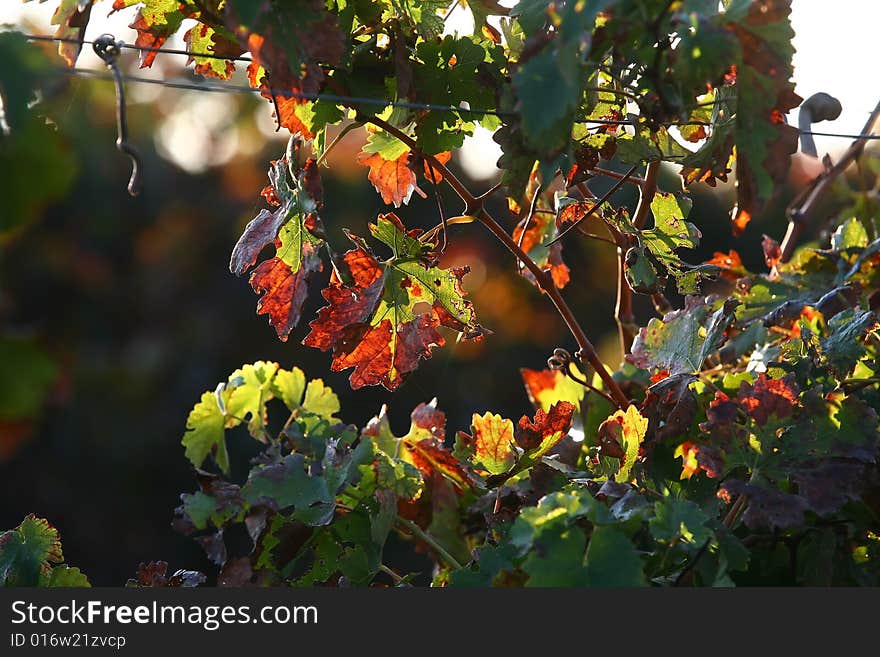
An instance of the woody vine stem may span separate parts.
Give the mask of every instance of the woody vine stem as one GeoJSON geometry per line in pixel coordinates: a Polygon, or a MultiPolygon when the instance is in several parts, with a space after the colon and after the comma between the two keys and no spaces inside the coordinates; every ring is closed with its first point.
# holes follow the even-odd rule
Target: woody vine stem
{"type": "MultiPolygon", "coordinates": [[[[547,294],[578,344],[579,349],[578,356],[594,368],[618,406],[625,407],[631,402],[614,380],[599,357],[593,345],[552,280],[523,250],[494,218],[488,212],[484,206],[485,201],[495,188],[481,196],[474,196],[449,169],[432,155],[424,155],[434,169],[442,174],[443,178],[466,205],[465,214],[473,216],[481,223],[531,272],[540,288],[547,294]]],[[[357,120],[380,128],[408,146],[415,152],[420,150],[415,140],[384,120],[372,115],[364,115],[358,112],[357,120]]]]}

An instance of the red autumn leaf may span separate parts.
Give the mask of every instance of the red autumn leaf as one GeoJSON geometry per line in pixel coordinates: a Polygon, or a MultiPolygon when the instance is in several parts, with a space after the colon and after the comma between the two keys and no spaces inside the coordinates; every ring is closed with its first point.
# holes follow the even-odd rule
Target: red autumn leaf
{"type": "Polygon", "coordinates": [[[761,373],[753,384],[742,382],[738,393],[737,400],[740,405],[754,420],[760,426],[766,424],[772,414],[781,419],[790,416],[797,405],[798,390],[792,374],[780,379],[768,379],[765,374],[761,373]]]}
{"type": "Polygon", "coordinates": [[[708,478],[718,478],[722,472],[723,466],[722,460],[712,448],[689,441],[685,441],[677,448],[672,456],[682,458],[682,472],[679,479],[689,479],[702,470],[708,478]]]}
{"type": "Polygon", "coordinates": [[[381,384],[390,390],[397,388],[408,374],[416,368],[420,359],[430,357],[432,348],[446,343],[436,329],[441,324],[458,331],[466,338],[478,338],[485,332],[475,321],[472,305],[464,299],[460,281],[467,269],[442,269],[427,262],[429,248],[408,233],[395,214],[381,215],[370,231],[393,251],[394,256],[381,264],[360,239],[352,236],[356,248],[344,254],[327,287],[322,293],[329,305],[319,311],[303,344],[333,353],[331,370],[338,371],[353,367],[350,381],[353,388],[381,384]]]}
{"type": "Polygon", "coordinates": [[[515,442],[527,452],[540,448],[541,455],[547,453],[567,435],[571,426],[572,416],[576,408],[571,402],[561,401],[550,407],[548,413],[539,408],[531,421],[526,415],[519,420],[514,435],[515,442]]]}
{"type": "Polygon", "coordinates": [[[272,162],[269,173],[270,183],[261,193],[276,209],[271,212],[264,209],[248,224],[233,250],[230,260],[230,272],[240,276],[254,266],[262,250],[271,243],[275,245],[276,253],[274,257],[258,265],[250,277],[250,283],[255,292],[262,295],[257,306],[257,314],[267,314],[280,339],[284,341],[300,319],[302,306],[307,296],[309,276],[323,268],[317,249],[323,244],[320,220],[314,210],[319,207],[322,192],[315,162],[311,159],[297,172],[292,184],[288,179],[288,167],[285,159],[272,162]]]}
{"type": "Polygon", "coordinates": [[[287,26],[283,34],[275,34],[275,24],[262,24],[258,32],[247,34],[246,41],[253,60],[248,69],[248,79],[251,86],[260,89],[263,97],[273,102],[277,110],[277,119],[280,125],[308,140],[315,136],[297,114],[297,108],[309,101],[299,94],[311,95],[320,92],[326,77],[320,64],[335,66],[340,64],[346,51],[346,36],[340,28],[336,14],[326,11],[322,0],[311,0],[302,9],[303,20],[287,26]],[[296,66],[292,67],[289,49],[274,44],[294,44],[299,61],[296,66]],[[286,93],[276,94],[272,90],[280,90],[286,93]]]}
{"type": "MultiPolygon", "coordinates": [[[[148,49],[140,52],[140,68],[150,67],[158,54],[158,49],[162,47],[166,40],[178,31],[185,19],[192,18],[198,18],[199,13],[193,4],[182,3],[147,3],[139,8],[134,21],[128,26],[137,31],[137,35],[134,46],[148,49]]],[[[111,12],[112,13],[139,3],[143,0],[114,0],[111,12]]]]}
{"type": "Polygon", "coordinates": [[[433,482],[434,476],[440,476],[450,481],[457,490],[470,487],[469,477],[462,464],[444,445],[446,415],[436,407],[436,399],[429,404],[421,403],[411,412],[411,428],[405,436],[397,437],[392,434],[385,409],[363,429],[362,436],[368,436],[374,439],[386,453],[412,463],[423,475],[426,482],[433,482]]]}
{"type": "Polygon", "coordinates": [[[714,428],[731,424],[738,418],[739,409],[736,400],[731,399],[728,395],[721,391],[717,391],[707,410],[707,426],[714,428]]]}
{"type": "Polygon", "coordinates": [[[421,403],[411,412],[411,420],[413,427],[428,432],[433,438],[442,443],[445,438],[445,433],[446,417],[445,413],[439,410],[434,403],[429,404],[421,403]]]}
{"type": "MultiPolygon", "coordinates": [[[[280,339],[285,342],[289,333],[299,323],[302,307],[308,295],[308,280],[312,273],[321,271],[324,266],[311,243],[305,243],[301,265],[297,271],[293,272],[290,266],[278,257],[263,261],[253,270],[249,281],[254,291],[262,295],[257,304],[257,315],[268,314],[270,325],[274,327],[280,339]]],[[[279,240],[275,248],[279,248],[281,244],[279,240]]]]}
{"type": "Polygon", "coordinates": [[[458,489],[469,487],[468,476],[461,464],[442,443],[434,439],[424,439],[409,446],[410,456],[414,465],[423,473],[430,476],[434,473],[438,473],[454,483],[458,489]]]}
{"type": "Polygon", "coordinates": [[[775,240],[764,234],[762,242],[762,248],[767,266],[772,269],[780,262],[782,255],[779,243],[775,240]]]}

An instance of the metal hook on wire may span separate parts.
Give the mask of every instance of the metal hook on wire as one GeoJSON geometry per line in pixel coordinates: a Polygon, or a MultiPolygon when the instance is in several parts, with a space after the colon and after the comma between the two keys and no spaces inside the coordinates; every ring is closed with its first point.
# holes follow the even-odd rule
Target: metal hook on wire
{"type": "Polygon", "coordinates": [[[132,172],[127,188],[130,196],[137,196],[140,190],[140,178],[141,160],[140,155],[136,147],[128,142],[128,134],[126,116],[126,106],[124,92],[123,77],[117,63],[123,44],[122,40],[116,40],[112,34],[103,34],[93,42],[93,48],[96,53],[113,73],[115,83],[117,103],[117,110],[116,114],[118,136],[116,141],[117,149],[128,156],[132,163],[132,172]]]}

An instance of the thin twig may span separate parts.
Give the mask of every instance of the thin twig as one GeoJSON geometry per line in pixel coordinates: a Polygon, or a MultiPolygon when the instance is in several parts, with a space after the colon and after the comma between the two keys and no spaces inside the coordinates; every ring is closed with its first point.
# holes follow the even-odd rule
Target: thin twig
{"type": "Polygon", "coordinates": [[[463,568],[462,564],[443,547],[434,537],[410,520],[398,516],[397,521],[409,530],[415,536],[432,548],[440,555],[447,564],[458,570],[463,568]]]}
{"type": "Polygon", "coordinates": [[[340,131],[325,148],[316,161],[316,165],[318,166],[323,163],[327,156],[334,147],[352,130],[362,126],[361,123],[354,122],[343,127],[340,131]]]}
{"type": "Polygon", "coordinates": [[[545,246],[549,246],[563,239],[569,233],[573,230],[582,222],[592,215],[593,212],[610,198],[626,181],[636,170],[637,165],[633,165],[623,178],[616,181],[614,185],[597,201],[592,206],[583,216],[574,222],[555,238],[545,246]]]}
{"type": "Polygon", "coordinates": [[[403,582],[404,582],[404,578],[394,571],[389,567],[384,564],[380,563],[379,567],[379,571],[384,573],[391,577],[395,584],[398,585],[403,582]]]}
{"type": "Polygon", "coordinates": [[[569,360],[566,364],[565,373],[569,378],[583,386],[589,391],[601,396],[614,406],[616,403],[612,397],[603,391],[595,387],[583,379],[574,374],[572,368],[572,364],[569,360]]]}
{"type": "MultiPolygon", "coordinates": [[[[539,182],[533,194],[528,212],[523,222],[517,245],[521,249],[527,231],[530,223],[536,211],[536,208],[539,197],[542,190],[542,186],[539,182]]],[[[521,272],[524,266],[522,262],[518,260],[518,270],[521,272]]]]}
{"type": "MultiPolygon", "coordinates": [[[[516,257],[529,269],[538,285],[549,297],[578,344],[580,358],[585,359],[597,372],[618,406],[625,407],[629,404],[629,400],[608,371],[568,305],[548,274],[540,267],[521,249],[506,231],[484,208],[484,202],[498,187],[494,187],[479,197],[475,197],[447,167],[432,155],[424,155],[443,176],[444,180],[452,187],[465,204],[464,215],[473,216],[479,221],[516,257]]],[[[415,140],[387,122],[377,117],[358,114],[359,119],[372,124],[384,130],[417,152],[418,146],[415,140]]]]}
{"type": "MultiPolygon", "coordinates": [[[[635,337],[634,327],[635,319],[632,304],[632,291],[626,279],[626,259],[627,244],[620,238],[617,245],[618,265],[618,276],[617,297],[615,307],[615,320],[617,324],[622,356],[624,359],[629,350],[635,337]]],[[[647,164],[645,183],[639,186],[639,200],[633,218],[633,226],[640,231],[645,225],[655,193],[660,166],[660,161],[654,161],[647,164]]]]}
{"type": "Polygon", "coordinates": [[[436,202],[442,228],[442,246],[439,247],[439,253],[444,253],[448,244],[448,225],[445,210],[439,193],[437,177],[433,165],[430,160],[425,160],[432,185],[433,194],[436,202]]]}
{"type": "MultiPolygon", "coordinates": [[[[619,180],[625,178],[624,174],[614,171],[598,167],[594,167],[587,170],[588,172],[619,180]]],[[[630,176],[627,180],[629,183],[640,186],[644,186],[647,181],[643,178],[635,176],[630,176]]]]}

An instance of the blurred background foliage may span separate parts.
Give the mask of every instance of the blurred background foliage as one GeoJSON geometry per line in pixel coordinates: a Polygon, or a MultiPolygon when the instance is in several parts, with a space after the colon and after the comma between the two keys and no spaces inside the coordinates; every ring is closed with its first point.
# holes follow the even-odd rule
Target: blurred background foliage
{"type": "MultiPolygon", "coordinates": [[[[298,344],[308,330],[306,321],[282,344],[263,316],[255,315],[256,298],[246,282],[228,272],[229,253],[247,221],[259,211],[268,162],[284,153],[284,137],[273,133],[270,104],[259,98],[128,84],[130,135],[145,160],[143,192],[136,199],[127,196],[128,160],[115,149],[115,97],[112,82],[63,76],[52,46],[33,45],[0,33],[5,121],[0,139],[0,479],[3,483],[0,528],[15,527],[29,511],[51,519],[65,537],[65,554],[99,585],[122,585],[141,561],[163,559],[178,567],[212,570],[198,546],[171,529],[172,512],[182,492],[193,489],[192,472],[180,444],[188,411],[199,397],[241,364],[264,358],[304,369],[309,377],[321,377],[341,396],[343,419],[361,426],[387,402],[394,429],[405,427],[412,407],[435,396],[448,416],[449,435],[468,425],[472,413],[490,409],[515,419],[530,409],[518,368],[541,368],[556,346],[576,349],[559,318],[535,287],[519,277],[510,255],[476,224],[454,227],[446,264],[471,265],[465,284],[482,324],[495,332],[480,344],[449,344],[424,363],[394,395],[380,388],[350,390],[346,373],[331,374],[326,355],[298,344]],[[42,103],[28,109],[31,86],[41,89],[42,103]]],[[[608,244],[572,237],[563,251],[573,277],[564,293],[612,367],[620,360],[613,314],[617,261],[608,244]]],[[[336,249],[346,248],[343,226],[360,235],[384,207],[355,158],[365,136],[353,131],[329,156],[330,168],[323,170],[326,205],[322,218],[336,249]]],[[[689,254],[692,262],[708,259],[714,251],[739,250],[748,268],[762,269],[761,233],[782,236],[788,190],[735,241],[729,231],[730,188],[696,189],[691,217],[704,234],[699,252],[689,254]]],[[[414,200],[399,212],[408,227],[430,228],[439,220],[431,196],[414,200]]],[[[149,75],[166,78],[189,76],[180,58],[164,57],[149,75]]],[[[328,271],[316,280],[304,316],[313,318],[328,271]]],[[[660,188],[672,191],[681,187],[674,169],[663,169],[660,188]]],[[[514,218],[500,200],[492,212],[513,228],[514,218]]],[[[635,190],[623,189],[614,202],[634,206],[635,190]]],[[[644,301],[635,308],[643,324],[654,312],[644,301]]],[[[459,201],[442,189],[449,213],[457,213],[459,201]]],[[[234,463],[249,441],[230,444],[234,463]]],[[[494,180],[470,180],[473,190],[484,191],[494,180]]],[[[808,174],[796,163],[792,187],[808,174]]],[[[135,72],[135,55],[128,53],[122,61],[135,72]]],[[[600,194],[609,184],[597,179],[590,184],[600,194]]],[[[454,155],[452,169],[468,180],[454,155]]]]}

